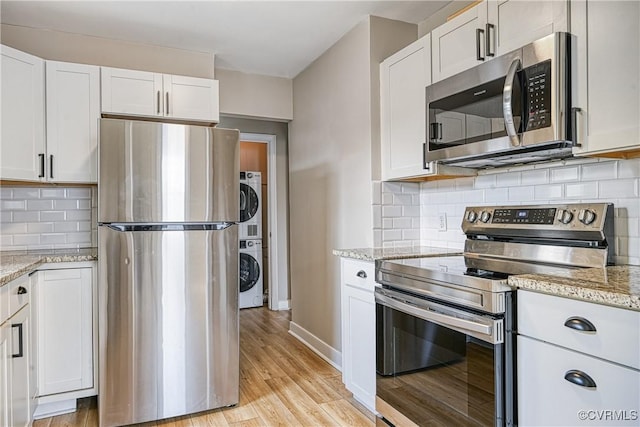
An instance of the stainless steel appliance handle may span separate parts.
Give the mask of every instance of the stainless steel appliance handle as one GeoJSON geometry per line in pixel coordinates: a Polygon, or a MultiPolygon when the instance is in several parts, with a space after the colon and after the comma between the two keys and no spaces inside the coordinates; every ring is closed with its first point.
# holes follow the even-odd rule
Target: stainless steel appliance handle
{"type": "Polygon", "coordinates": [[[515,58],[512,62],[508,70],[505,80],[503,92],[503,112],[506,130],[511,142],[512,146],[516,147],[521,145],[520,139],[516,131],[513,118],[512,102],[512,98],[514,82],[518,69],[520,68],[521,62],[519,58],[515,58]]]}
{"type": "MultiPolygon", "coordinates": [[[[431,302],[425,301],[424,305],[416,305],[407,300],[411,297],[398,294],[401,299],[395,297],[391,295],[392,291],[382,291],[386,294],[376,291],[375,296],[375,302],[416,317],[464,332],[469,331],[483,335],[493,343],[493,338],[494,329],[492,324],[487,324],[461,318],[455,316],[455,313],[460,311],[431,302]],[[435,310],[440,307],[442,310],[435,310]]],[[[471,317],[474,315],[465,313],[464,316],[471,317]]]]}

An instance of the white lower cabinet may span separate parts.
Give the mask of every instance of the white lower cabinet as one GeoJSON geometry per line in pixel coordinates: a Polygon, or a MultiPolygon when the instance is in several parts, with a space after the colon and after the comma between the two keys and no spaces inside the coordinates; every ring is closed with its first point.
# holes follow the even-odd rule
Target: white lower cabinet
{"type": "Polygon", "coordinates": [[[640,360],[640,341],[638,337],[639,312],[532,292],[518,290],[517,385],[518,395],[518,426],[638,426],[640,422],[640,372],[637,367],[640,360]]]}
{"type": "Polygon", "coordinates": [[[373,262],[360,261],[342,258],[341,263],[342,291],[342,373],[343,381],[347,389],[352,392],[356,399],[375,412],[375,382],[376,378],[375,355],[375,331],[374,266],[373,262]]]}
{"type": "Polygon", "coordinates": [[[63,264],[50,264],[37,272],[37,283],[35,307],[37,311],[38,363],[38,406],[35,417],[39,418],[74,411],[76,407],[76,399],[97,394],[97,378],[96,374],[97,362],[94,358],[97,341],[96,293],[94,289],[94,263],[79,263],[73,267],[63,264]]]}

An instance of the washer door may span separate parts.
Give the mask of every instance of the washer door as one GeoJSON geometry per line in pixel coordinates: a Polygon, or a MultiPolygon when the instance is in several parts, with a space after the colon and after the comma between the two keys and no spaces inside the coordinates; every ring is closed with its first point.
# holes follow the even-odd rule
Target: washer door
{"type": "Polygon", "coordinates": [[[240,263],[239,261],[240,269],[239,273],[240,285],[240,292],[245,292],[249,290],[256,285],[259,279],[260,275],[260,267],[258,261],[252,256],[246,253],[240,253],[240,263]]]}
{"type": "Polygon", "coordinates": [[[252,187],[244,183],[240,183],[240,222],[244,222],[254,217],[258,211],[259,205],[258,198],[257,194],[252,187]]]}

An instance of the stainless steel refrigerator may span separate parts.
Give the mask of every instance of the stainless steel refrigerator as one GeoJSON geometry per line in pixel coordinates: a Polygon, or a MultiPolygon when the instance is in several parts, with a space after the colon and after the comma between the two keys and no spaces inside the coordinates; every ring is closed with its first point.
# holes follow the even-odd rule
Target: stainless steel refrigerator
{"type": "Polygon", "coordinates": [[[99,290],[99,420],[102,427],[138,423],[197,412],[239,403],[238,245],[239,195],[239,131],[206,127],[128,120],[102,119],[100,123],[98,200],[99,290]]]}

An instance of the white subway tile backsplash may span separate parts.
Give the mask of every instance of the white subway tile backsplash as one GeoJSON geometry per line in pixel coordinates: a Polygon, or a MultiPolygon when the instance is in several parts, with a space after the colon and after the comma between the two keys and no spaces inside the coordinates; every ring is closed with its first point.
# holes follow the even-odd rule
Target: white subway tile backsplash
{"type": "Polygon", "coordinates": [[[402,239],[405,240],[419,240],[420,238],[420,232],[419,230],[409,229],[404,229],[406,230],[402,230],[402,239]]]}
{"type": "Polygon", "coordinates": [[[582,183],[569,183],[565,185],[565,197],[569,199],[578,199],[597,198],[598,194],[598,186],[597,182],[586,182],[582,183]]]}
{"type": "Polygon", "coordinates": [[[413,205],[412,201],[413,201],[412,195],[410,194],[394,194],[393,197],[393,204],[396,205],[413,205]]]}
{"type": "Polygon", "coordinates": [[[582,181],[607,180],[615,179],[617,176],[617,168],[618,162],[601,162],[603,163],[586,164],[581,166],[582,170],[582,181]]]}
{"type": "Polygon", "coordinates": [[[563,189],[562,185],[557,185],[549,184],[547,185],[540,185],[534,187],[534,198],[536,201],[551,200],[559,199],[563,198],[563,189]]]}
{"type": "Polygon", "coordinates": [[[382,192],[385,193],[402,193],[402,185],[404,184],[397,182],[383,182],[382,185],[382,192]]]}
{"type": "Polygon", "coordinates": [[[636,159],[631,159],[618,162],[618,178],[636,178],[640,177],[640,158],[634,158],[636,159]]]}
{"type": "Polygon", "coordinates": [[[1,193],[3,199],[0,205],[0,229],[2,233],[2,250],[47,249],[63,247],[74,248],[95,246],[97,241],[95,211],[97,191],[95,186],[91,187],[3,187],[1,193]]]}
{"type": "Polygon", "coordinates": [[[382,221],[382,228],[385,229],[393,229],[393,219],[389,218],[383,218],[382,221]]]}
{"type": "Polygon", "coordinates": [[[619,180],[607,181],[603,181],[599,182],[599,191],[604,197],[613,198],[633,198],[638,197],[638,179],[617,179],[619,180]]]}
{"type": "Polygon", "coordinates": [[[382,206],[382,213],[383,217],[389,218],[392,217],[398,217],[402,216],[402,206],[382,206]]]}
{"type": "Polygon", "coordinates": [[[26,202],[26,206],[28,210],[35,211],[49,210],[53,210],[53,205],[54,201],[52,200],[45,200],[39,199],[41,200],[27,200],[26,202]]]}
{"type": "Polygon", "coordinates": [[[534,186],[525,186],[521,187],[513,187],[508,189],[508,198],[509,202],[511,202],[515,204],[529,202],[534,200],[534,186]]]}
{"type": "Polygon", "coordinates": [[[402,231],[400,230],[396,230],[390,229],[392,230],[383,230],[382,235],[383,233],[383,239],[385,242],[401,240],[402,238],[402,231]]]}
{"type": "Polygon", "coordinates": [[[393,194],[391,193],[382,193],[382,204],[385,205],[389,205],[393,204],[393,194]]]}
{"type": "Polygon", "coordinates": [[[579,166],[572,166],[570,167],[564,167],[551,169],[550,172],[551,182],[560,182],[577,181],[579,178],[579,166]]]}
{"type": "Polygon", "coordinates": [[[521,172],[507,172],[509,173],[496,174],[496,183],[497,187],[508,187],[517,186],[521,185],[521,172]]]}
{"type": "Polygon", "coordinates": [[[402,217],[404,218],[394,218],[392,224],[394,229],[412,229],[412,218],[406,217],[402,217]]]}
{"type": "Polygon", "coordinates": [[[485,190],[485,202],[491,204],[500,204],[508,202],[508,196],[509,188],[495,188],[493,189],[489,189],[485,190]]]}
{"type": "Polygon", "coordinates": [[[481,189],[484,188],[495,188],[497,184],[496,178],[496,174],[490,174],[488,175],[478,175],[475,179],[474,184],[475,188],[481,189]]]}
{"type": "Polygon", "coordinates": [[[549,181],[549,170],[537,170],[529,170],[521,172],[521,183],[524,185],[534,185],[547,184],[549,181]]]}
{"type": "Polygon", "coordinates": [[[419,217],[420,215],[420,206],[403,206],[402,209],[402,215],[406,217],[419,217]]]}

